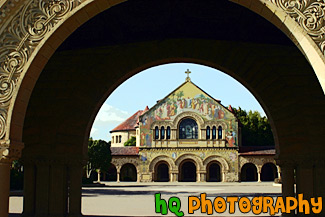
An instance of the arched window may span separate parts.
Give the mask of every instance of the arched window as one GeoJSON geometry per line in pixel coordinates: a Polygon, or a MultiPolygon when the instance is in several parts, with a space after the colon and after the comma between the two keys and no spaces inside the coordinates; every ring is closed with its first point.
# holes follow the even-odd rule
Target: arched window
{"type": "Polygon", "coordinates": [[[212,139],[216,139],[216,128],[217,127],[213,126],[212,131],[212,139]]]}
{"type": "Polygon", "coordinates": [[[155,140],[159,139],[159,129],[157,125],[155,128],[155,140]]]}
{"type": "Polygon", "coordinates": [[[167,130],[166,134],[168,134],[166,136],[168,141],[170,138],[170,127],[168,125],[167,130]]]}
{"type": "Polygon", "coordinates": [[[198,139],[198,126],[195,120],[188,118],[182,120],[179,126],[179,139],[198,139]]]}
{"type": "Polygon", "coordinates": [[[206,139],[210,139],[210,128],[211,127],[207,126],[206,133],[206,139]]]}
{"type": "Polygon", "coordinates": [[[119,139],[119,143],[121,143],[121,140],[122,136],[120,134],[119,139]]]}
{"type": "Polygon", "coordinates": [[[115,142],[118,143],[118,136],[116,136],[116,138],[115,142]]]}
{"type": "Polygon", "coordinates": [[[164,139],[165,137],[165,130],[163,126],[161,128],[161,139],[164,139]]]}
{"type": "Polygon", "coordinates": [[[114,136],[112,136],[112,143],[114,143],[114,136]]]}
{"type": "Polygon", "coordinates": [[[220,125],[218,128],[218,139],[222,139],[222,128],[220,125]]]}

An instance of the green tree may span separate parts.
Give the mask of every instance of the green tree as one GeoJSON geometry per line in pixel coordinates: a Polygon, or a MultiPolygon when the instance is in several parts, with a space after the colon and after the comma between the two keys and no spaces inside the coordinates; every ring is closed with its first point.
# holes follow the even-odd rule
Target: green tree
{"type": "Polygon", "coordinates": [[[274,146],[274,140],[272,132],[271,127],[267,118],[268,117],[261,117],[260,113],[256,111],[249,111],[248,113],[244,110],[243,110],[239,107],[238,109],[234,108],[233,109],[234,112],[237,117],[242,125],[242,145],[245,146],[274,146]]]}
{"type": "Polygon", "coordinates": [[[101,171],[106,171],[109,169],[111,161],[112,156],[111,155],[111,149],[110,151],[111,142],[107,142],[103,140],[94,140],[90,137],[88,144],[88,156],[89,158],[87,166],[87,177],[89,178],[91,171],[92,171],[96,170],[99,174],[100,172],[101,171]]]}
{"type": "Polygon", "coordinates": [[[131,138],[127,140],[124,144],[124,146],[136,146],[136,137],[132,136],[131,138]]]}

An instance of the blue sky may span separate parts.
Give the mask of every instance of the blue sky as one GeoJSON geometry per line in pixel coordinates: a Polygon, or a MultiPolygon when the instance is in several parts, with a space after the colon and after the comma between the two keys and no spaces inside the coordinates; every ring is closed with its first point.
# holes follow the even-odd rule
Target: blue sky
{"type": "Polygon", "coordinates": [[[121,123],[127,118],[139,110],[143,110],[148,105],[150,109],[159,100],[165,97],[185,81],[186,76],[185,72],[188,68],[191,72],[190,76],[191,81],[211,96],[220,100],[223,105],[227,107],[229,105],[236,108],[240,107],[246,110],[256,110],[265,115],[263,109],[253,95],[241,84],[233,78],[222,72],[212,68],[196,64],[182,63],[175,63],[157,66],[150,68],[139,73],[130,78],[118,87],[107,99],[98,113],[93,125],[90,136],[95,139],[110,140],[110,136],[109,131],[121,123]]]}

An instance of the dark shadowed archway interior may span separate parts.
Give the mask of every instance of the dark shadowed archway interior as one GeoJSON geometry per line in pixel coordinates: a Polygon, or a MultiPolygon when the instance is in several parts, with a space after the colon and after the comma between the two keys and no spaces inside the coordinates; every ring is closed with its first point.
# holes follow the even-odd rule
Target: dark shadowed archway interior
{"type": "Polygon", "coordinates": [[[156,181],[159,182],[168,182],[170,180],[169,177],[169,168],[167,163],[166,162],[163,162],[159,163],[155,170],[156,172],[156,181]]]}
{"type": "Polygon", "coordinates": [[[121,177],[121,181],[129,181],[133,182],[137,181],[137,172],[136,167],[132,164],[128,163],[124,165],[123,165],[121,169],[120,175],[121,177]]]}
{"type": "Polygon", "coordinates": [[[180,177],[179,181],[182,182],[195,182],[196,180],[196,165],[191,161],[187,161],[183,163],[182,163],[180,167],[180,177]]]}
{"type": "Polygon", "coordinates": [[[221,172],[220,165],[218,163],[214,162],[210,163],[207,167],[208,168],[207,171],[208,172],[207,177],[207,181],[212,182],[218,182],[222,181],[221,176],[221,172]]]}
{"type": "Polygon", "coordinates": [[[272,163],[267,163],[263,165],[261,172],[261,181],[274,181],[275,178],[278,178],[277,170],[276,166],[272,163]]]}
{"type": "Polygon", "coordinates": [[[241,181],[256,181],[258,180],[257,173],[257,169],[255,165],[251,163],[248,163],[244,165],[241,170],[241,181]]]}

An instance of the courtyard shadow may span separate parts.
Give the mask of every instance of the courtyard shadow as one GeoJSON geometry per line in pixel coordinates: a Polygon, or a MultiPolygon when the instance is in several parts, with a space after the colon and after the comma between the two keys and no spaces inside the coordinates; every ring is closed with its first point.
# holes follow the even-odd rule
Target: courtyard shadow
{"type": "MultiPolygon", "coordinates": [[[[142,195],[153,195],[157,193],[161,193],[165,195],[173,195],[177,194],[177,195],[181,194],[186,195],[195,195],[199,196],[201,194],[196,192],[182,191],[175,192],[175,191],[162,190],[144,191],[146,190],[141,191],[138,190],[132,191],[120,189],[83,189],[82,191],[83,195],[81,196],[86,197],[94,197],[102,195],[109,195],[122,196],[137,195],[141,196],[142,195]]],[[[256,197],[263,196],[278,197],[283,195],[280,193],[236,193],[230,192],[232,193],[225,193],[207,194],[208,197],[229,197],[233,196],[240,197],[256,197]]]]}

